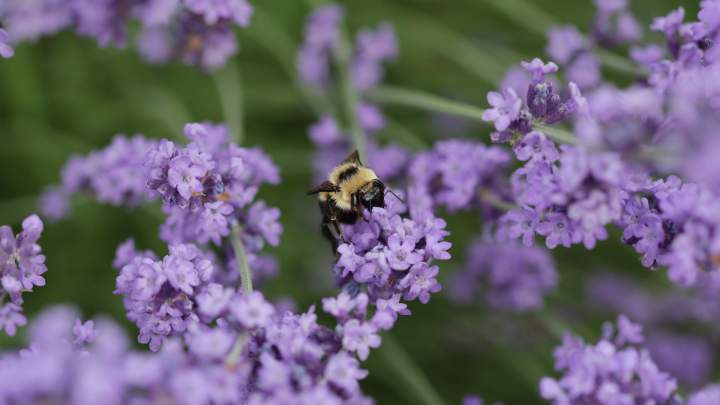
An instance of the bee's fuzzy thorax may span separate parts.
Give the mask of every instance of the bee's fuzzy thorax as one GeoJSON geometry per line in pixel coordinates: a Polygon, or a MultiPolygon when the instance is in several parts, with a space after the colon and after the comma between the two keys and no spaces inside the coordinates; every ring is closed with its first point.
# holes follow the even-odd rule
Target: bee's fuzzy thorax
{"type": "Polygon", "coordinates": [[[320,201],[326,201],[331,198],[333,200],[336,207],[342,210],[348,211],[352,209],[352,195],[356,193],[363,187],[374,180],[378,178],[374,171],[368,168],[353,162],[346,162],[334,168],[328,177],[328,181],[332,184],[338,186],[339,191],[335,192],[323,192],[319,193],[319,197],[320,201]]]}

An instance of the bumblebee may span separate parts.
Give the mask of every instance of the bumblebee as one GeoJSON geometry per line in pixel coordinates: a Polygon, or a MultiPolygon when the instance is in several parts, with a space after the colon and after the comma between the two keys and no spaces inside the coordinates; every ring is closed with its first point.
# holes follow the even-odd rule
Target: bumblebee
{"type": "Polygon", "coordinates": [[[373,170],[363,165],[360,160],[356,149],[342,162],[331,171],[327,181],[308,191],[308,195],[318,195],[320,209],[322,216],[321,230],[324,236],[331,242],[334,253],[338,246],[338,239],[346,242],[339,224],[353,224],[363,217],[363,208],[369,211],[376,207],[385,207],[385,193],[386,187],[373,170]],[[331,225],[337,236],[333,235],[330,227],[331,225]]]}

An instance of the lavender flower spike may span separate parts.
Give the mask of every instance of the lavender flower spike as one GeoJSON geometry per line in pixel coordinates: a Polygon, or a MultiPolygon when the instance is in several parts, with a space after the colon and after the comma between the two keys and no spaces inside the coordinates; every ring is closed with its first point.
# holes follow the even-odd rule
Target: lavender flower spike
{"type": "Polygon", "coordinates": [[[26,319],[22,313],[23,292],[32,292],[34,286],[45,286],[45,280],[42,275],[48,270],[45,264],[45,256],[41,254],[41,247],[36,243],[43,230],[43,223],[37,215],[31,215],[22,222],[23,231],[15,235],[9,226],[0,226],[0,281],[2,289],[2,299],[0,303],[0,327],[9,335],[14,335],[17,327],[26,325],[26,319]],[[9,298],[9,302],[5,302],[6,297],[9,298]]]}
{"type": "Polygon", "coordinates": [[[544,81],[545,75],[557,72],[559,67],[553,62],[544,63],[541,59],[535,58],[530,62],[521,62],[522,67],[529,71],[532,75],[533,82],[538,83],[544,81]]]}

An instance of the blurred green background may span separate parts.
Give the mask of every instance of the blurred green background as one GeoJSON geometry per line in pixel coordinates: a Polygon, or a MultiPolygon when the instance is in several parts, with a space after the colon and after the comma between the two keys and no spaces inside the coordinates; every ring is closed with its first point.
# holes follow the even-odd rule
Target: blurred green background
{"type": "MultiPolygon", "coordinates": [[[[105,146],[115,133],[141,133],[151,137],[177,137],[185,121],[223,120],[220,98],[211,76],[181,65],[158,67],[144,65],[133,50],[100,49],[93,41],[65,33],[18,47],[14,59],[0,61],[0,224],[12,224],[16,229],[22,219],[35,210],[36,199],[46,186],[59,182],[59,171],[71,153],[84,153],[105,146]]],[[[413,316],[401,319],[391,334],[399,350],[387,350],[393,342],[372,353],[366,367],[371,371],[362,388],[380,404],[416,403],[429,394],[407,386],[406,354],[430,383],[418,379],[419,385],[431,385],[446,403],[456,403],[468,392],[480,393],[489,401],[501,400],[508,404],[538,404],[537,380],[552,371],[552,348],[559,342],[558,327],[545,316],[549,313],[581,334],[594,339],[603,320],[614,318],[615,314],[592,314],[583,310],[582,279],[594,269],[607,269],[627,273],[643,282],[666,288],[665,277],[643,269],[632,251],[619,243],[618,233],[591,253],[581,249],[555,251],[561,282],[542,313],[519,316],[487,311],[480,306],[459,306],[449,302],[444,292],[433,297],[428,305],[413,304],[413,316]]],[[[281,275],[264,286],[264,291],[273,298],[291,297],[302,309],[333,292],[327,247],[317,231],[316,203],[304,193],[311,181],[311,146],[305,130],[315,117],[292,80],[295,53],[309,7],[302,1],[265,0],[254,2],[258,12],[250,28],[238,32],[242,52],[233,60],[242,72],[247,146],[261,145],[281,168],[283,183],[262,189],[260,196],[281,209],[285,230],[280,247],[269,250],[281,260],[281,275]]],[[[552,24],[576,24],[586,32],[595,10],[591,0],[525,0],[534,8],[522,7],[514,0],[357,0],[345,2],[350,30],[384,21],[394,22],[400,41],[401,58],[389,67],[386,83],[458,98],[483,107],[486,92],[496,87],[506,68],[520,60],[544,55],[546,28],[552,24]]],[[[58,223],[47,225],[41,242],[48,261],[47,285],[26,296],[26,310],[30,317],[51,303],[74,303],[88,317],[104,312],[127,325],[130,337],[136,334],[125,318],[120,297],[112,295],[116,273],[110,265],[117,245],[132,235],[139,247],[164,251],[157,237],[158,217],[146,208],[132,212],[98,204],[85,197],[73,200],[74,215],[58,223]]],[[[379,137],[403,143],[403,134],[409,131],[429,145],[444,134],[434,133],[428,113],[389,106],[385,110],[392,124],[379,137]]],[[[441,264],[441,280],[447,280],[461,265],[467,244],[481,232],[481,220],[472,214],[444,215],[450,225],[453,261],[441,264]]],[[[677,2],[634,1],[631,7],[643,24],[677,6],[677,2]]],[[[488,127],[473,123],[463,136],[487,142],[488,127]]],[[[698,2],[682,1],[690,16],[696,12],[698,2]]],[[[2,338],[3,346],[17,345],[21,340],[2,338]]]]}

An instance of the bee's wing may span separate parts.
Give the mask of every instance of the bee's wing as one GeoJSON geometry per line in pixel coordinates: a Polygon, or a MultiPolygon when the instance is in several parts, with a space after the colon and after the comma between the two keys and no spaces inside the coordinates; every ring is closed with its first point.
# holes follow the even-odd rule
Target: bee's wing
{"type": "Polygon", "coordinates": [[[360,165],[362,165],[360,159],[358,150],[357,149],[352,152],[344,159],[342,163],[354,163],[360,165]]]}
{"type": "Polygon", "coordinates": [[[333,192],[338,191],[338,187],[330,182],[331,181],[326,181],[324,182],[318,186],[308,191],[307,194],[310,195],[316,194],[322,192],[333,192]]]}

